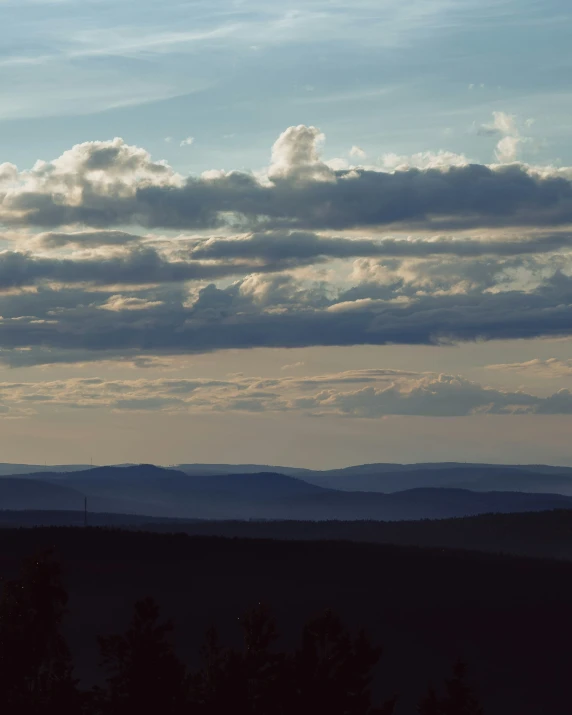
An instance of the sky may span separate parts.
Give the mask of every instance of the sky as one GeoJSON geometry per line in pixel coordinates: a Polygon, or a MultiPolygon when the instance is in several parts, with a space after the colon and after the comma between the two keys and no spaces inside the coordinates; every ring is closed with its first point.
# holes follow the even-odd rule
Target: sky
{"type": "Polygon", "coordinates": [[[210,0],[149,2],[145,0],[0,0],[0,22],[8,31],[0,49],[0,461],[36,463],[201,462],[251,462],[325,468],[375,461],[468,461],[572,464],[572,95],[570,91],[572,6],[563,0],[304,0],[210,0]]]}

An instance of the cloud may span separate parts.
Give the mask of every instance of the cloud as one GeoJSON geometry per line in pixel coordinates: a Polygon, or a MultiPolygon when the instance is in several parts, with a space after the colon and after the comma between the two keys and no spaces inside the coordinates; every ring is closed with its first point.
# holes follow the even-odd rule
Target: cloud
{"type": "Polygon", "coordinates": [[[37,285],[43,282],[74,284],[85,283],[97,285],[139,285],[183,282],[195,280],[211,280],[255,271],[264,273],[288,269],[291,265],[287,260],[277,263],[207,262],[173,259],[148,246],[136,246],[118,253],[85,258],[44,256],[26,252],[0,251],[0,289],[17,288],[37,285]]]}
{"type": "Polygon", "coordinates": [[[506,391],[469,381],[460,376],[378,369],[355,371],[298,378],[292,377],[264,378],[236,375],[226,380],[188,379],[169,379],[105,380],[101,378],[73,378],[65,380],[10,383],[0,383],[0,400],[9,415],[23,409],[39,411],[84,408],[124,411],[152,411],[218,412],[222,411],[287,412],[371,419],[395,415],[438,417],[465,417],[477,414],[572,414],[572,392],[561,390],[547,397],[540,397],[524,391],[506,391]]]}
{"type": "Polygon", "coordinates": [[[500,163],[508,163],[516,161],[520,144],[522,143],[523,139],[517,136],[505,136],[498,143],[495,150],[495,156],[500,163]]]}
{"type": "MultiPolygon", "coordinates": [[[[0,190],[0,217],[6,225],[2,243],[18,249],[0,251],[0,360],[9,366],[106,360],[145,360],[231,349],[403,344],[444,344],[466,341],[570,335],[572,303],[572,169],[533,168],[525,165],[489,166],[470,164],[443,153],[426,155],[427,168],[335,168],[320,155],[323,137],[317,128],[300,125],[284,131],[274,144],[270,169],[258,173],[214,171],[185,179],[144,150],[119,140],[79,144],[52,162],[38,162],[27,173],[5,168],[9,181],[0,190]],[[165,228],[159,236],[139,228],[153,225],[165,228]],[[34,224],[49,224],[48,229],[34,234],[34,224]],[[382,229],[389,226],[394,235],[379,237],[382,229]],[[412,225],[416,235],[403,234],[412,225]]],[[[499,131],[511,129],[510,122],[497,121],[499,131]]]]}
{"type": "Polygon", "coordinates": [[[180,146],[182,147],[187,146],[191,146],[195,141],[194,137],[187,137],[180,142],[180,146]]]}
{"type": "Polygon", "coordinates": [[[294,363],[283,365],[281,368],[282,371],[287,371],[296,369],[304,366],[305,363],[303,361],[299,361],[294,363]]]}
{"type": "Polygon", "coordinates": [[[401,238],[395,239],[387,237],[382,240],[365,238],[324,237],[312,232],[282,231],[252,233],[230,238],[213,237],[197,241],[190,254],[194,259],[201,260],[259,259],[269,261],[319,258],[386,257],[425,257],[443,255],[464,257],[495,256],[510,256],[549,253],[572,248],[572,233],[536,234],[519,240],[509,239],[496,239],[482,240],[466,238],[459,239],[446,236],[437,236],[430,238],[401,238]]]}
{"type": "Polygon", "coordinates": [[[134,297],[128,297],[120,295],[112,295],[101,307],[102,309],[114,311],[116,312],[128,310],[148,310],[163,305],[163,301],[151,301],[134,297]]]}
{"type": "Polygon", "coordinates": [[[101,246],[122,246],[128,244],[137,242],[141,240],[140,236],[116,230],[102,231],[85,231],[70,233],[59,233],[51,232],[39,234],[35,237],[35,242],[41,247],[47,249],[55,249],[67,247],[87,247],[91,248],[101,246]]]}
{"type": "Polygon", "coordinates": [[[31,171],[19,173],[17,185],[1,192],[0,222],[10,226],[55,228],[76,225],[98,229],[139,225],[147,228],[194,229],[238,227],[242,229],[335,230],[387,226],[428,230],[447,230],[498,227],[562,226],[572,222],[572,169],[536,168],[521,164],[484,166],[437,154],[427,158],[425,168],[400,168],[393,170],[369,168],[332,169],[320,156],[322,134],[314,127],[290,127],[278,139],[273,148],[271,165],[265,178],[247,172],[206,172],[203,176],[183,178],[164,162],[154,162],[145,150],[125,144],[121,139],[78,145],[52,162],[38,162],[31,171]]]}
{"type": "Polygon", "coordinates": [[[441,375],[423,377],[415,381],[380,387],[369,386],[359,390],[318,396],[318,405],[328,410],[338,411],[342,414],[355,417],[374,418],[392,415],[400,415],[442,417],[461,417],[477,414],[524,414],[528,413],[555,414],[572,414],[572,393],[564,389],[544,399],[522,391],[514,392],[500,390],[475,383],[458,376],[441,375]]]}
{"type": "Polygon", "coordinates": [[[0,187],[9,185],[14,182],[17,182],[19,177],[17,167],[13,164],[7,162],[0,164],[0,187]]]}
{"type": "Polygon", "coordinates": [[[295,182],[306,181],[328,181],[333,179],[333,172],[326,164],[321,161],[319,149],[326,137],[315,127],[300,125],[295,127],[291,127],[282,133],[273,146],[272,151],[272,161],[267,175],[273,181],[290,180],[295,182]]]}
{"type": "MultiPolygon", "coordinates": [[[[161,303],[145,310],[111,310],[101,308],[109,298],[109,293],[45,290],[28,294],[0,296],[0,330],[1,360],[10,365],[52,363],[51,351],[58,356],[67,351],[79,361],[106,359],[108,350],[115,355],[125,350],[153,356],[203,353],[229,349],[405,344],[448,344],[461,341],[525,338],[569,335],[572,300],[572,278],[558,274],[538,288],[528,291],[508,289],[488,292],[478,289],[463,293],[458,290],[444,291],[414,288],[399,298],[402,282],[395,286],[383,285],[381,297],[356,296],[332,291],[328,282],[305,287],[285,276],[252,276],[222,289],[211,283],[192,294],[182,290],[151,290],[124,295],[161,303]]],[[[366,288],[379,289],[375,284],[366,288]]]]}
{"type": "Polygon", "coordinates": [[[454,256],[412,258],[403,260],[389,259],[360,258],[354,261],[349,280],[354,285],[338,294],[338,300],[342,302],[369,299],[412,302],[423,297],[458,296],[459,300],[464,296],[486,293],[495,294],[512,292],[521,295],[523,300],[525,296],[538,292],[572,270],[572,257],[567,254],[554,254],[546,256],[524,256],[507,257],[483,256],[472,259],[454,256]]]}
{"type": "Polygon", "coordinates": [[[518,135],[519,131],[518,130],[515,116],[499,111],[495,111],[493,114],[493,121],[489,123],[480,124],[476,132],[480,135],[485,136],[495,136],[518,135]]]}
{"type": "Polygon", "coordinates": [[[382,167],[386,172],[405,171],[412,169],[419,169],[424,170],[433,169],[444,170],[451,167],[457,167],[466,166],[470,164],[469,160],[465,155],[443,150],[436,152],[419,152],[410,156],[391,153],[384,154],[381,160],[382,167]]]}
{"type": "MultiPolygon", "coordinates": [[[[495,148],[495,156],[498,162],[502,164],[511,163],[517,160],[520,145],[530,140],[523,136],[519,128],[516,117],[496,110],[493,114],[493,121],[488,124],[481,124],[477,129],[477,133],[483,136],[501,136],[495,148]]],[[[533,120],[525,120],[524,125],[527,129],[532,125],[533,120]]]]}
{"type": "Polygon", "coordinates": [[[500,364],[488,365],[486,369],[503,372],[510,372],[551,379],[572,377],[572,360],[562,360],[554,358],[544,360],[535,359],[521,363],[500,364]]]}
{"type": "Polygon", "coordinates": [[[359,158],[362,159],[366,157],[366,152],[360,147],[356,145],[353,145],[349,153],[351,157],[359,158]]]}

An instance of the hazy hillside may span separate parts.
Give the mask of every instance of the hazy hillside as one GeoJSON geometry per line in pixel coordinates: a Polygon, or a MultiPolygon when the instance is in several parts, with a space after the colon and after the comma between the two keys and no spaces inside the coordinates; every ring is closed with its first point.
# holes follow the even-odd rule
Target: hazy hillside
{"type": "Polygon", "coordinates": [[[283,474],[289,476],[302,478],[306,475],[311,475],[315,473],[320,473],[310,469],[269,465],[251,464],[241,464],[237,465],[229,464],[211,464],[195,463],[193,464],[183,464],[171,465],[171,467],[190,475],[196,475],[200,476],[238,474],[268,472],[283,474]]]}
{"type": "Polygon", "coordinates": [[[541,473],[553,472],[572,475],[572,467],[545,465],[496,464],[492,463],[448,462],[420,462],[418,463],[376,463],[357,465],[334,469],[318,471],[322,474],[329,475],[378,474],[384,472],[395,472],[400,471],[405,472],[423,469],[439,470],[462,469],[488,469],[492,468],[500,470],[530,470],[541,473]]]}
{"type": "MultiPolygon", "coordinates": [[[[572,468],[546,465],[505,465],[461,463],[452,462],[408,464],[376,463],[323,471],[289,467],[254,464],[190,464],[172,465],[167,468],[174,473],[183,473],[193,477],[206,477],[254,474],[279,474],[299,479],[316,486],[343,491],[361,491],[387,493],[419,488],[440,487],[478,491],[520,491],[534,493],[554,493],[572,496],[572,468]]],[[[106,467],[92,468],[86,465],[59,465],[48,468],[36,465],[7,464],[0,464],[0,475],[61,474],[110,468],[106,467]]],[[[141,469],[141,465],[121,464],[112,467],[126,469],[141,469]]]]}
{"type": "Polygon", "coordinates": [[[46,465],[20,464],[4,463],[0,463],[0,476],[26,475],[39,472],[45,472],[49,470],[51,472],[74,472],[82,470],[91,469],[90,465],[50,465],[49,467],[46,465]]]}
{"type": "Polygon", "coordinates": [[[1,477],[0,482],[0,504],[3,509],[61,509],[82,510],[84,502],[84,495],[70,487],[52,484],[34,479],[24,480],[15,478],[1,477]]]}
{"type": "Polygon", "coordinates": [[[360,471],[358,467],[356,473],[349,470],[343,474],[335,473],[315,473],[301,477],[313,484],[344,491],[366,491],[387,493],[425,487],[436,487],[470,489],[476,491],[519,491],[535,493],[555,493],[572,495],[572,470],[560,472],[556,469],[543,472],[528,468],[477,465],[463,466],[451,465],[440,468],[433,465],[422,468],[401,469],[396,471],[382,470],[378,472],[360,471]]]}
{"type": "Polygon", "coordinates": [[[111,499],[120,498],[147,504],[149,508],[145,513],[157,515],[213,518],[248,517],[257,515],[261,511],[288,503],[292,499],[299,499],[302,505],[305,496],[331,493],[329,491],[282,474],[263,473],[228,475],[192,476],[173,469],[160,468],[152,465],[140,465],[131,467],[102,467],[73,474],[43,474],[40,478],[74,487],[89,495],[95,495],[111,499]]]}
{"type": "MultiPolygon", "coordinates": [[[[0,477],[0,509],[7,510],[69,510],[74,511],[83,510],[85,493],[70,486],[32,478],[22,478],[0,477]]],[[[145,513],[145,506],[125,500],[113,498],[109,499],[95,496],[90,498],[90,509],[103,512],[132,512],[145,513]]]]}
{"type": "MultiPolygon", "coordinates": [[[[68,487],[89,498],[91,511],[126,512],[157,516],[212,519],[243,519],[254,518],[303,520],[358,519],[392,520],[453,517],[492,512],[536,511],[571,507],[572,498],[556,494],[531,494],[508,492],[477,492],[464,489],[419,488],[387,494],[355,491],[345,492],[323,488],[283,474],[265,473],[226,475],[193,476],[171,469],[161,468],[151,465],[101,467],[74,473],[36,473],[29,478],[47,484],[68,487]],[[106,508],[100,507],[102,498],[106,508]]],[[[18,508],[38,509],[40,502],[35,500],[28,505],[25,501],[18,508]]],[[[46,508],[63,509],[70,508],[53,501],[46,508]]],[[[23,476],[15,480],[22,483],[28,479],[23,476]]]]}
{"type": "Polygon", "coordinates": [[[379,463],[359,465],[338,469],[320,471],[285,467],[269,467],[262,465],[178,465],[178,469],[188,474],[199,475],[214,475],[269,471],[293,476],[315,485],[342,491],[363,491],[387,493],[427,487],[441,487],[482,491],[521,491],[535,493],[554,493],[572,496],[572,468],[546,465],[506,465],[461,463],[452,462],[446,463],[393,464],[389,463],[379,463]]]}

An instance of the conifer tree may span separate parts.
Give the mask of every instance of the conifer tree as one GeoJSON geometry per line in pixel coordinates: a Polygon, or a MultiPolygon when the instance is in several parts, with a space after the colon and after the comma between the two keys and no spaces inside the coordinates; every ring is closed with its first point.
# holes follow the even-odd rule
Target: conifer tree
{"type": "Polygon", "coordinates": [[[51,551],[23,561],[19,578],[5,583],[0,603],[0,702],[11,715],[32,715],[56,712],[60,715],[76,715],[82,709],[82,701],[74,678],[70,651],[60,629],[65,614],[68,595],[62,583],[60,565],[54,560],[51,551]]]}
{"type": "Polygon", "coordinates": [[[483,715],[483,710],[473,690],[466,681],[467,665],[460,660],[454,665],[452,677],[445,681],[445,693],[440,699],[433,687],[429,687],[427,692],[418,705],[418,715],[483,715]]]}
{"type": "Polygon", "coordinates": [[[452,678],[446,681],[445,686],[445,696],[442,701],[442,709],[443,715],[483,715],[483,711],[473,690],[466,681],[467,665],[460,660],[454,665],[452,678]]]}
{"type": "Polygon", "coordinates": [[[106,691],[100,694],[100,708],[111,715],[123,715],[133,713],[140,715],[178,715],[185,712],[186,678],[185,667],[176,655],[170,637],[172,626],[171,622],[161,623],[159,619],[159,608],[153,599],[148,598],[136,603],[132,620],[125,634],[99,638],[102,664],[108,674],[106,691]]]}
{"type": "MultiPolygon", "coordinates": [[[[381,655],[381,649],[372,645],[362,630],[354,640],[342,624],[338,616],[328,610],[324,615],[312,620],[304,627],[301,647],[294,656],[294,679],[296,710],[301,715],[312,715],[317,712],[326,712],[330,715],[373,715],[370,688],[373,668],[377,665],[381,655]]],[[[393,700],[376,711],[388,715],[393,711],[393,700]]]]}
{"type": "Polygon", "coordinates": [[[204,668],[193,680],[194,699],[201,712],[210,715],[235,711],[251,715],[278,715],[287,711],[286,676],[286,655],[274,651],[273,646],[278,636],[274,620],[266,607],[261,603],[239,620],[243,630],[244,645],[242,650],[221,649],[215,629],[209,629],[202,651],[204,668]]]}
{"type": "Polygon", "coordinates": [[[419,703],[417,708],[419,715],[442,715],[442,710],[441,703],[434,688],[430,685],[425,695],[419,703]]]}

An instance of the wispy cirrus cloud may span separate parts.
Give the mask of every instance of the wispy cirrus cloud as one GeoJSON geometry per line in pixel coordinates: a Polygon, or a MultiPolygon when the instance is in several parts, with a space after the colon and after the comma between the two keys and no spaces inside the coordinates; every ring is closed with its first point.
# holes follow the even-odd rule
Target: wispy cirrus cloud
{"type": "Polygon", "coordinates": [[[420,43],[440,40],[463,28],[491,18],[516,20],[529,15],[520,4],[520,14],[490,1],[414,0],[406,4],[393,0],[380,4],[370,0],[357,0],[349,5],[325,0],[308,0],[302,5],[289,0],[267,3],[254,0],[181,3],[125,0],[119,4],[110,0],[23,0],[0,2],[0,19],[12,32],[0,50],[0,73],[3,77],[1,118],[93,113],[106,109],[170,99],[228,82],[228,66],[236,63],[248,73],[251,52],[263,53],[270,68],[279,66],[274,50],[287,52],[292,47],[309,58],[315,46],[362,52],[365,46],[373,53],[410,52],[420,43]]]}

